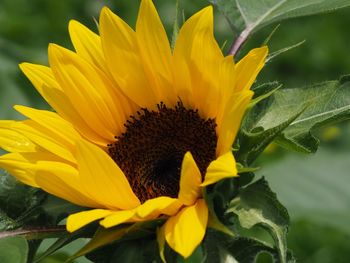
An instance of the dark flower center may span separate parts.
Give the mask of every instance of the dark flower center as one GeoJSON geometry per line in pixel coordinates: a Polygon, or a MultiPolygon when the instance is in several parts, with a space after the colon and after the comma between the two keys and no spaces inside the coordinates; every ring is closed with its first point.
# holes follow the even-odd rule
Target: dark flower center
{"type": "Polygon", "coordinates": [[[116,137],[116,141],[108,146],[108,150],[110,155],[119,166],[125,174],[134,192],[142,203],[149,199],[161,196],[177,197],[179,190],[179,185],[182,161],[186,152],[190,151],[199,168],[203,177],[210,162],[215,159],[217,139],[215,128],[216,124],[214,119],[204,119],[200,117],[197,110],[190,109],[186,109],[180,101],[174,108],[169,108],[163,103],[157,104],[157,111],[150,111],[144,108],[137,112],[137,116],[131,116],[125,125],[126,132],[116,137]]]}

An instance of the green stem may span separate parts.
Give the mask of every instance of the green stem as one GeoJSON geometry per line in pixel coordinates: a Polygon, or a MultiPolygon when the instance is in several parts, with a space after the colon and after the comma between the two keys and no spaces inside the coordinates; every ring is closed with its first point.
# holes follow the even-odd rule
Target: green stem
{"type": "Polygon", "coordinates": [[[3,238],[7,237],[22,236],[26,238],[27,240],[31,240],[49,238],[56,238],[67,232],[66,230],[66,226],[62,225],[64,226],[60,226],[44,227],[36,228],[16,229],[18,230],[0,232],[0,239],[3,238]]]}

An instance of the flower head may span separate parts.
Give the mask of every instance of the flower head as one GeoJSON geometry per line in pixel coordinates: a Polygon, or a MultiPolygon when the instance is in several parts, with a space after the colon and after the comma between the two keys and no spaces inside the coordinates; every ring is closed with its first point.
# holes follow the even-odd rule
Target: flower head
{"type": "Polygon", "coordinates": [[[41,188],[49,193],[91,210],[69,215],[66,228],[72,232],[94,221],[98,220],[103,227],[108,228],[124,223],[152,220],[162,216],[166,221],[158,233],[159,240],[164,240],[179,254],[187,258],[204,238],[208,220],[208,208],[202,196],[203,188],[222,179],[237,176],[235,161],[231,148],[239,127],[242,117],[253,94],[249,89],[263,66],[267,52],[266,47],[253,50],[236,65],[232,56],[224,56],[213,36],[213,18],[212,7],[205,8],[188,19],[180,30],[174,49],[171,49],[163,26],[151,0],[142,0],[135,31],[107,8],[102,9],[100,17],[100,36],[94,33],[76,21],[70,21],[69,30],[75,52],[53,44],[49,46],[49,67],[26,63],[19,66],[55,112],[33,109],[21,105],[14,108],[29,119],[27,121],[0,121],[0,146],[9,152],[0,157],[0,165],[25,184],[41,188]]]}

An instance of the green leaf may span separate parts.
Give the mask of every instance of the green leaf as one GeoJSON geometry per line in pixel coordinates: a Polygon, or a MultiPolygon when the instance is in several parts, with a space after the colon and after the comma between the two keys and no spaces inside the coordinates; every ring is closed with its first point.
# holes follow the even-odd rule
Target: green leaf
{"type": "Polygon", "coordinates": [[[350,6],[350,2],[347,0],[335,0],[331,1],[327,0],[307,0],[309,1],[301,0],[251,0],[208,0],[212,3],[217,6],[219,10],[226,18],[236,34],[240,35],[238,39],[237,44],[232,53],[235,53],[251,33],[256,31],[261,28],[271,24],[280,22],[280,21],[296,17],[305,16],[328,12],[338,9],[350,6]]]}
{"type": "Polygon", "coordinates": [[[286,235],[288,230],[289,220],[289,216],[287,211],[277,199],[276,194],[272,192],[268,184],[264,178],[263,178],[242,189],[239,196],[239,200],[233,200],[231,206],[226,212],[232,212],[237,215],[240,223],[242,227],[249,229],[256,225],[258,225],[268,229],[274,239],[279,252],[279,259],[281,263],[287,262],[287,252],[286,235]]]}
{"type": "Polygon", "coordinates": [[[6,238],[0,239],[0,262],[5,263],[25,263],[27,262],[28,250],[28,246],[27,242],[24,238],[20,237],[10,237],[6,238]]]}
{"type": "Polygon", "coordinates": [[[268,113],[260,121],[260,123],[270,122],[279,115],[284,114],[284,112],[292,110],[302,103],[308,103],[310,106],[284,130],[282,135],[275,141],[280,145],[293,150],[309,153],[316,151],[320,142],[313,134],[316,129],[339,122],[350,119],[350,81],[347,81],[345,77],[338,81],[330,81],[301,88],[285,89],[275,93],[275,100],[269,108],[268,113]]]}
{"type": "MultiPolygon", "coordinates": [[[[272,95],[255,105],[246,116],[242,124],[242,128],[238,137],[240,148],[236,155],[237,160],[243,164],[250,165],[258,156],[273,140],[280,145],[288,149],[305,153],[311,153],[317,150],[319,143],[318,139],[313,134],[318,129],[339,122],[346,120],[350,118],[350,83],[346,76],[337,81],[329,81],[309,86],[297,88],[286,88],[275,91],[272,95]]],[[[257,93],[261,96],[267,93],[271,92],[272,85],[265,84],[256,88],[257,93]]]]}
{"type": "MultiPolygon", "coordinates": [[[[270,256],[270,260],[267,262],[271,262],[271,257],[275,262],[278,261],[278,253],[276,249],[265,243],[251,238],[241,237],[231,237],[221,233],[213,231],[208,231],[203,244],[205,249],[206,254],[206,258],[205,262],[209,263],[214,262],[250,263],[261,262],[257,260],[262,253],[266,253],[270,256]]],[[[287,258],[287,262],[294,262],[292,255],[288,252],[287,258]]]]}
{"type": "Polygon", "coordinates": [[[15,228],[24,225],[28,224],[35,225],[40,224],[40,220],[41,210],[38,208],[43,201],[44,201],[46,197],[46,193],[37,188],[33,188],[20,183],[13,177],[7,173],[0,170],[0,210],[7,215],[8,218],[12,219],[14,224],[6,230],[15,228]]]}

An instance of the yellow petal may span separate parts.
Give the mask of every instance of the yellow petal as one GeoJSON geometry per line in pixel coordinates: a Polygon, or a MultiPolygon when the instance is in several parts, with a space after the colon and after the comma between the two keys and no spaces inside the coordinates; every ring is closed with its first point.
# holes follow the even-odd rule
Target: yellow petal
{"type": "Polygon", "coordinates": [[[117,102],[121,99],[114,96],[113,85],[105,75],[98,69],[94,67],[82,59],[73,52],[56,45],[51,44],[49,47],[49,61],[55,77],[60,84],[64,92],[71,101],[76,110],[89,124],[92,129],[102,137],[114,142],[114,136],[124,131],[124,126],[125,118],[123,110],[117,102]]]}
{"type": "Polygon", "coordinates": [[[156,218],[161,214],[168,215],[172,215],[176,213],[182,205],[179,201],[178,199],[165,196],[161,196],[156,198],[147,200],[147,201],[137,208],[137,214],[140,218],[144,218],[151,219],[156,218]]]}
{"type": "Polygon", "coordinates": [[[31,152],[35,151],[35,146],[29,139],[17,132],[12,130],[6,129],[1,129],[0,127],[0,148],[1,148],[9,152],[31,152]]]}
{"type": "Polygon", "coordinates": [[[234,60],[232,55],[226,57],[221,61],[219,69],[219,77],[217,82],[223,101],[223,105],[229,99],[231,95],[234,91],[236,80],[235,65],[234,60]]]}
{"type": "Polygon", "coordinates": [[[140,205],[140,202],[132,190],[124,174],[121,170],[108,154],[98,147],[85,141],[79,141],[77,144],[77,154],[78,166],[81,179],[82,185],[91,196],[93,198],[103,204],[107,207],[113,209],[131,209],[140,205]]]}
{"type": "Polygon", "coordinates": [[[208,216],[208,207],[203,199],[199,199],[195,204],[195,205],[183,208],[178,214],[168,219],[165,225],[165,238],[170,247],[185,258],[189,257],[200,243],[203,239],[206,231],[208,216]]]}
{"type": "Polygon", "coordinates": [[[44,189],[48,192],[82,206],[90,206],[95,207],[100,205],[85,195],[81,190],[80,184],[77,177],[77,171],[71,166],[65,163],[64,160],[40,147],[36,147],[36,152],[14,153],[4,155],[0,157],[0,166],[5,169],[13,175],[19,180],[24,183],[36,187],[40,187],[44,189]]]}
{"type": "MultiPolygon", "coordinates": [[[[72,19],[69,24],[69,30],[72,41],[78,55],[97,67],[103,71],[113,83],[113,85],[117,85],[109,71],[104,54],[102,49],[102,45],[100,37],[96,34],[80,23],[72,19]]],[[[116,104],[121,104],[120,108],[125,112],[125,116],[128,117],[135,112],[136,108],[133,102],[124,96],[118,86],[111,88],[117,98],[114,102],[116,104]]]]}
{"type": "Polygon", "coordinates": [[[113,213],[114,212],[110,210],[98,209],[92,209],[94,210],[85,211],[73,214],[68,216],[67,221],[67,231],[69,232],[73,232],[90,223],[105,217],[113,213]]]}
{"type": "Polygon", "coordinates": [[[105,218],[104,220],[100,221],[100,223],[103,227],[108,228],[119,225],[120,224],[133,221],[137,221],[137,219],[135,219],[135,210],[125,210],[121,211],[117,211],[110,215],[105,218]]]}
{"type": "Polygon", "coordinates": [[[217,132],[218,136],[217,149],[216,153],[218,157],[219,156],[229,151],[233,144],[241,123],[243,117],[249,103],[253,95],[253,92],[249,90],[240,92],[231,95],[226,104],[222,116],[221,114],[221,119],[217,119],[217,132]]]}
{"type": "Polygon", "coordinates": [[[68,96],[64,93],[54,77],[51,69],[45,66],[27,63],[23,63],[19,65],[21,69],[33,84],[38,91],[41,95],[51,106],[51,107],[57,111],[59,115],[70,122],[75,125],[76,129],[87,138],[92,141],[100,145],[107,145],[110,141],[102,137],[95,132],[89,123],[86,122],[84,116],[80,116],[79,112],[73,107],[75,101],[71,102],[68,96]]]}
{"type": "Polygon", "coordinates": [[[58,105],[54,109],[58,112],[60,116],[61,116],[72,124],[73,124],[76,129],[87,139],[103,147],[104,147],[111,141],[103,137],[94,130],[90,123],[87,122],[84,118],[84,116],[81,116],[79,112],[75,109],[72,103],[64,93],[60,90],[55,89],[51,89],[47,87],[43,87],[43,92],[46,96],[51,98],[58,105]]]}
{"type": "Polygon", "coordinates": [[[102,51],[102,47],[100,37],[82,24],[72,19],[69,23],[69,32],[71,40],[76,51],[78,55],[91,63],[105,72],[108,72],[104,55],[102,51]]]}
{"type": "Polygon", "coordinates": [[[73,203],[81,206],[88,207],[103,207],[98,202],[90,197],[86,191],[81,187],[81,183],[78,172],[75,168],[69,165],[60,162],[42,161],[38,161],[35,166],[36,170],[35,175],[35,180],[38,186],[47,192],[54,195],[73,203]]]}
{"type": "Polygon", "coordinates": [[[191,74],[188,66],[183,58],[178,56],[179,57],[174,57],[174,68],[176,68],[176,77],[174,77],[174,88],[179,97],[186,108],[190,108],[193,107],[193,95],[191,83],[192,82],[191,78],[191,74]]]}
{"type": "Polygon", "coordinates": [[[48,130],[50,135],[55,138],[59,138],[62,144],[69,148],[73,150],[72,148],[77,140],[81,138],[78,132],[73,128],[72,124],[68,122],[63,119],[56,113],[44,110],[39,110],[23,106],[16,105],[14,108],[19,112],[34,121],[40,125],[44,128],[48,130]]]}
{"type": "Polygon", "coordinates": [[[38,124],[31,120],[25,120],[27,121],[16,122],[12,127],[22,134],[33,142],[41,147],[67,161],[74,163],[76,162],[75,158],[72,153],[72,148],[65,146],[64,140],[58,136],[53,136],[55,135],[44,127],[38,124]]]}
{"type": "Polygon", "coordinates": [[[137,104],[142,107],[147,107],[154,106],[160,101],[153,89],[154,87],[148,83],[148,80],[145,74],[144,67],[140,55],[138,43],[135,32],[120,18],[111,12],[108,8],[104,7],[101,12],[100,21],[101,40],[103,49],[108,67],[115,81],[126,95],[137,104]]]}
{"type": "MultiPolygon", "coordinates": [[[[30,118],[37,124],[32,124],[34,123],[30,121],[24,122],[23,123],[37,130],[37,132],[40,134],[32,140],[36,142],[40,145],[43,138],[47,137],[49,141],[55,141],[58,145],[58,147],[62,147],[62,155],[56,154],[63,158],[73,162],[76,162],[71,153],[74,149],[75,143],[77,140],[81,138],[78,132],[73,128],[72,124],[64,120],[60,116],[53,112],[42,110],[38,110],[27,107],[16,105],[15,108],[17,111],[30,118]]],[[[53,152],[51,146],[43,147],[49,151],[53,152]]],[[[32,134],[27,136],[31,139],[32,134]]]]}
{"type": "Polygon", "coordinates": [[[26,137],[17,131],[11,129],[16,122],[14,121],[0,120],[0,148],[1,148],[9,152],[34,152],[36,148],[35,144],[34,144],[26,137]]]}
{"type": "Polygon", "coordinates": [[[142,0],[141,3],[136,26],[136,33],[143,50],[148,62],[149,62],[149,66],[153,67],[165,77],[170,77],[171,73],[170,65],[171,57],[171,51],[168,39],[165,31],[161,21],[153,4],[151,0],[142,0]]]}
{"type": "Polygon", "coordinates": [[[214,37],[213,30],[213,10],[211,6],[205,8],[188,19],[180,30],[179,35],[174,48],[174,60],[177,68],[181,66],[181,60],[185,60],[189,69],[191,78],[191,92],[193,96],[192,104],[204,116],[209,117],[215,117],[219,105],[220,93],[215,82],[217,82],[220,68],[220,64],[224,57],[214,37]]]}
{"type": "Polygon", "coordinates": [[[233,155],[231,151],[220,156],[215,160],[210,163],[207,169],[204,182],[200,185],[202,186],[206,186],[217,182],[225,178],[228,178],[237,176],[237,174],[236,163],[233,155]]]}
{"type": "Polygon", "coordinates": [[[32,83],[37,90],[45,99],[51,106],[53,106],[51,103],[55,104],[53,100],[50,99],[50,97],[46,97],[43,93],[43,86],[49,87],[49,88],[61,90],[60,86],[59,85],[55,79],[50,68],[45,66],[29,63],[23,63],[19,65],[19,66],[22,71],[28,78],[32,83]]]}
{"type": "Polygon", "coordinates": [[[179,196],[179,200],[186,205],[193,205],[196,201],[201,195],[201,189],[200,184],[202,183],[202,179],[200,171],[191,153],[187,152],[184,157],[182,164],[181,170],[180,185],[179,196]]]}
{"type": "Polygon", "coordinates": [[[172,78],[171,59],[171,50],[167,36],[163,26],[155,8],[151,0],[142,0],[141,3],[136,26],[136,34],[140,47],[141,45],[140,51],[145,64],[145,72],[152,76],[149,80],[153,85],[157,86],[157,95],[161,98],[163,102],[167,103],[175,104],[178,98],[175,94],[171,85],[173,77],[172,78]]]}
{"type": "Polygon", "coordinates": [[[265,60],[268,53],[268,46],[263,46],[265,47],[257,48],[252,50],[242,59],[237,63],[236,68],[236,75],[237,77],[235,91],[245,90],[249,89],[254,82],[258,74],[265,64],[265,60]]]}
{"type": "MultiPolygon", "coordinates": [[[[212,62],[224,59],[220,48],[217,43],[214,37],[213,30],[213,9],[210,5],[195,14],[186,21],[180,30],[175,46],[174,51],[174,56],[181,56],[188,60],[192,60],[199,66],[203,65],[208,62],[212,62]],[[198,50],[197,48],[202,48],[198,50]],[[202,53],[205,52],[205,55],[202,53]],[[201,41],[206,40],[203,42],[201,41]]],[[[205,64],[207,67],[214,68],[214,65],[205,64]]]]}
{"type": "Polygon", "coordinates": [[[11,175],[15,176],[17,180],[21,181],[23,183],[34,187],[38,187],[37,182],[36,184],[34,176],[35,170],[35,165],[32,163],[28,162],[28,161],[22,154],[16,153],[8,153],[10,154],[5,154],[1,156],[0,157],[0,167],[8,171],[11,175]]]}
{"type": "Polygon", "coordinates": [[[234,89],[236,84],[235,63],[232,55],[227,56],[221,61],[219,69],[218,78],[216,82],[217,88],[218,94],[219,92],[219,97],[217,101],[216,122],[218,127],[222,126],[221,125],[222,117],[227,106],[233,93],[235,93],[234,89]]]}

